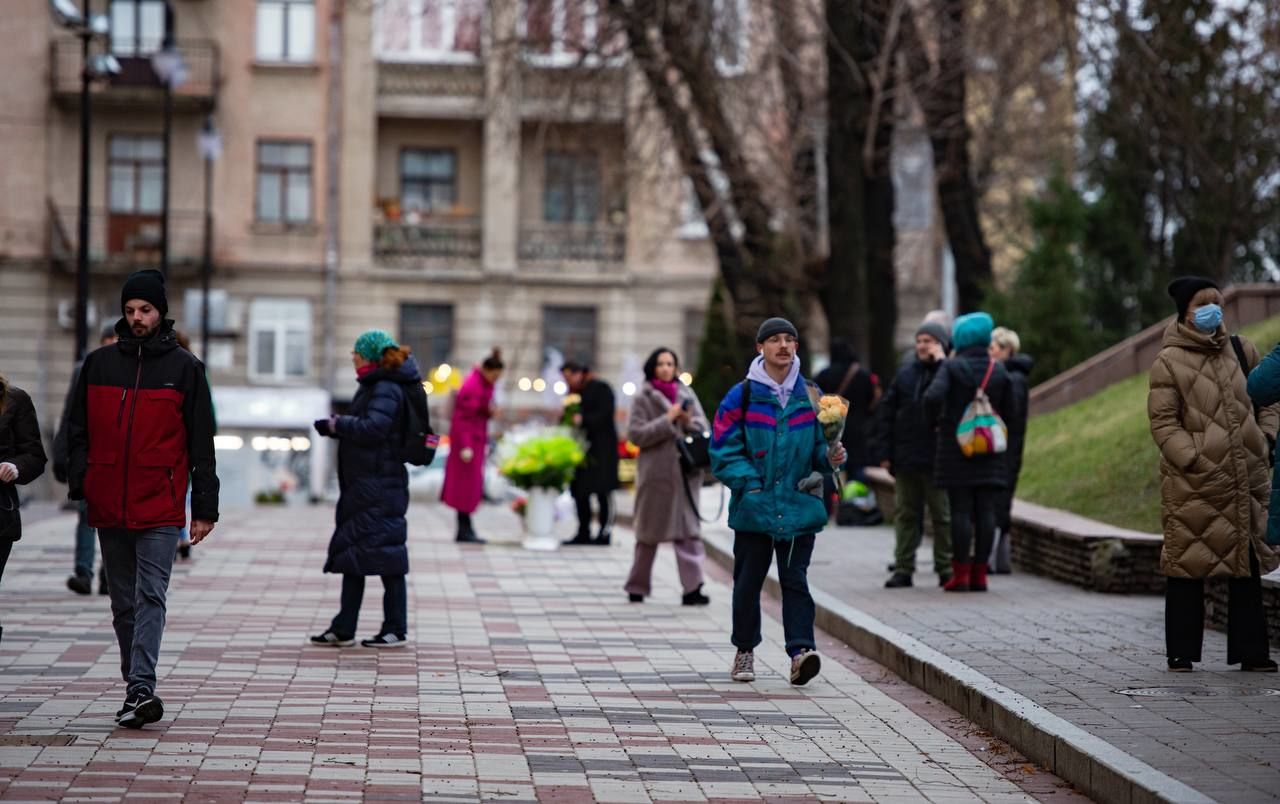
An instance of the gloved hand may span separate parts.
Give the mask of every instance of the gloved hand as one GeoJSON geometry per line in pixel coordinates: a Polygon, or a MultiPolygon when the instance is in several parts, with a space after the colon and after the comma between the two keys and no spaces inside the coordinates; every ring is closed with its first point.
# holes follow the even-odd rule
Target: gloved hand
{"type": "Polygon", "coordinates": [[[335,425],[336,423],[336,416],[331,416],[328,418],[318,419],[313,422],[313,427],[319,435],[326,437],[331,437],[335,435],[336,431],[335,425]]]}
{"type": "Polygon", "coordinates": [[[823,476],[820,472],[814,471],[797,483],[797,490],[802,492],[811,494],[821,500],[823,497],[824,483],[823,476]]]}

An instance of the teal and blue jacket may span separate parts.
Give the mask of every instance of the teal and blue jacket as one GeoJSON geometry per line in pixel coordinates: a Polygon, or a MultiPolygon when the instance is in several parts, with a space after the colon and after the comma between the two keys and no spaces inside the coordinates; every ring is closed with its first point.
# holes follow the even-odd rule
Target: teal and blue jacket
{"type": "Polygon", "coordinates": [[[767,534],[776,540],[786,541],[822,530],[829,518],[823,498],[797,489],[797,485],[815,471],[829,473],[832,469],[827,457],[828,448],[818,423],[805,378],[799,376],[784,409],[767,386],[750,380],[735,385],[722,400],[714,419],[711,449],[712,474],[731,490],[728,525],[736,531],[767,534]],[[750,393],[744,407],[743,392],[750,393]]]}

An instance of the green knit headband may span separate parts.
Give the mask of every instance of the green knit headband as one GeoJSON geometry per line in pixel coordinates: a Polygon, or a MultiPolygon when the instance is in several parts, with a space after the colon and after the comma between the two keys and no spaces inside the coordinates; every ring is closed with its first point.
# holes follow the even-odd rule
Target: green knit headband
{"type": "Polygon", "coordinates": [[[384,351],[389,348],[397,348],[398,344],[390,334],[382,330],[370,330],[360,335],[355,342],[354,351],[360,356],[366,360],[375,362],[381,359],[384,351]]]}

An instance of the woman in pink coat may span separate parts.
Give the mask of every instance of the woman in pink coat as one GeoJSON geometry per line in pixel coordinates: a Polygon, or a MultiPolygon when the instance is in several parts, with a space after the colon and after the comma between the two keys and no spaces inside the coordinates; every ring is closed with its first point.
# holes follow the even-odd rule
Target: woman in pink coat
{"type": "Polygon", "coordinates": [[[473,370],[461,387],[455,399],[449,435],[450,443],[442,495],[443,502],[457,511],[458,526],[456,542],[482,544],[484,540],[475,533],[471,519],[483,496],[485,456],[488,438],[488,422],[496,413],[493,401],[495,386],[504,369],[500,351],[495,348],[479,367],[473,370]]]}

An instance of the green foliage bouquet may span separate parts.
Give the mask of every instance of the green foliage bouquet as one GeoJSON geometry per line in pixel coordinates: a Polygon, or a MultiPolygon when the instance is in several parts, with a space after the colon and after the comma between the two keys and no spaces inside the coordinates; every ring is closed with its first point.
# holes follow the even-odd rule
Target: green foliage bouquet
{"type": "Polygon", "coordinates": [[[585,453],[580,443],[569,431],[562,428],[544,428],[524,437],[518,435],[504,440],[503,455],[500,464],[500,471],[515,487],[525,490],[538,488],[562,491],[568,486],[577,467],[585,461],[585,453]]]}

